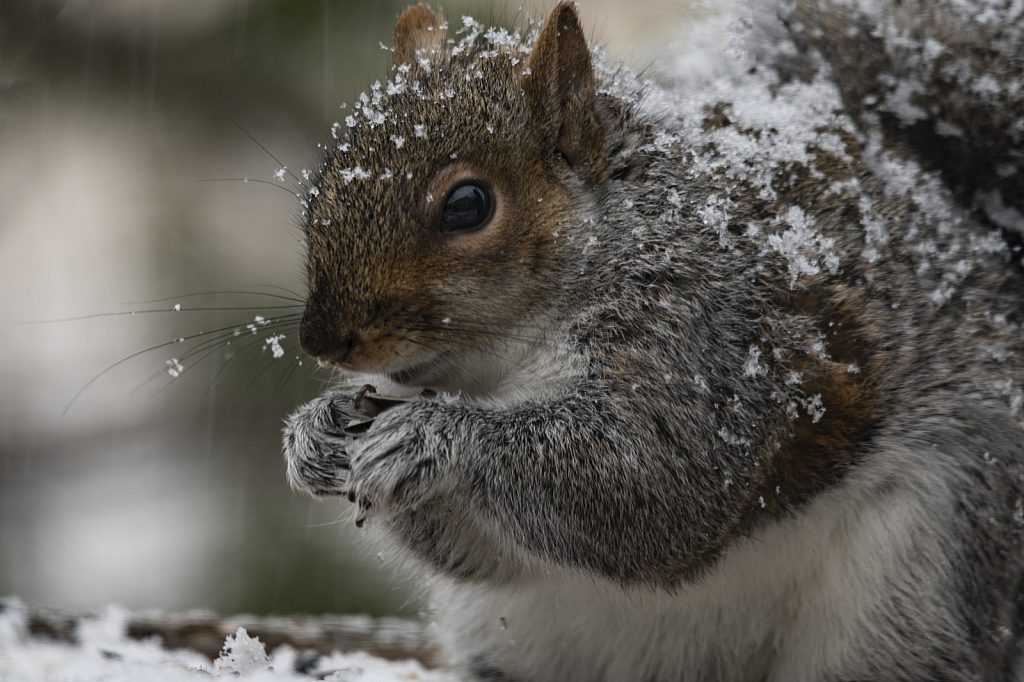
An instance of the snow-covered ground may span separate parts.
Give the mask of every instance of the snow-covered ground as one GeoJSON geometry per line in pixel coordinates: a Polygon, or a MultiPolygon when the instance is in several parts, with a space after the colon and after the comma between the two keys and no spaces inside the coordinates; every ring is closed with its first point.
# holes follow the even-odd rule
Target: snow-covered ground
{"type": "Polygon", "coordinates": [[[250,637],[243,628],[227,637],[220,657],[212,662],[201,654],[187,649],[166,650],[156,638],[143,641],[129,639],[126,635],[128,611],[111,605],[99,617],[82,619],[77,626],[77,644],[58,642],[29,636],[27,612],[17,601],[8,601],[0,615],[0,679],[4,682],[190,682],[213,677],[240,678],[254,682],[267,681],[324,679],[329,682],[454,682],[455,678],[447,673],[427,670],[417,661],[388,661],[362,652],[338,653],[321,657],[303,673],[294,672],[299,652],[285,644],[268,653],[259,639],[250,637]]]}

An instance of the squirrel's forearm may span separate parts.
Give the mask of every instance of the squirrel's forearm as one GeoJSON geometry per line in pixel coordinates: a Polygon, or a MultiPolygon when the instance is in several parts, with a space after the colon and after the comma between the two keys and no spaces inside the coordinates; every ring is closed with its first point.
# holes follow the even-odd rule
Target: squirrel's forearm
{"type": "MultiPolygon", "coordinates": [[[[446,461],[451,480],[438,504],[438,513],[451,514],[453,509],[494,524],[506,538],[533,555],[628,582],[675,583],[715,553],[735,524],[736,510],[742,506],[743,491],[714,466],[707,452],[698,457],[659,441],[656,428],[631,408],[631,396],[618,395],[594,384],[561,399],[547,402],[528,402],[514,407],[492,408],[462,403],[425,402],[418,405],[423,433],[418,447],[436,447],[439,461],[446,461]]],[[[413,524],[425,532],[423,518],[413,524]]],[[[451,542],[436,538],[432,542],[451,542]]]]}

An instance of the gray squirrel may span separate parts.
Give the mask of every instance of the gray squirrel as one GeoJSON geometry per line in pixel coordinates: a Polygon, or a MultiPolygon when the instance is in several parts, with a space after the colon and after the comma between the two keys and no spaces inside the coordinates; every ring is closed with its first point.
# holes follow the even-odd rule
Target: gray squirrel
{"type": "Polygon", "coordinates": [[[1021,48],[1020,1],[801,2],[747,9],[747,61],[732,75],[672,91],[644,82],[588,45],[572,3],[558,4],[541,27],[513,33],[468,21],[458,34],[423,4],[407,9],[394,28],[394,78],[365,94],[330,148],[304,202],[308,295],[299,335],[303,349],[346,379],[291,416],[284,436],[288,478],[295,488],[319,497],[341,496],[355,503],[356,521],[394,553],[431,576],[433,611],[448,665],[470,680],[529,681],[1017,680],[1024,622],[1024,272],[1015,239],[1022,162],[1021,52],[983,42],[996,34],[1021,48]],[[940,31],[970,4],[958,33],[940,31]],[[956,168],[956,150],[985,173],[956,168]],[[940,76],[961,59],[968,62],[956,78],[940,76]]]}

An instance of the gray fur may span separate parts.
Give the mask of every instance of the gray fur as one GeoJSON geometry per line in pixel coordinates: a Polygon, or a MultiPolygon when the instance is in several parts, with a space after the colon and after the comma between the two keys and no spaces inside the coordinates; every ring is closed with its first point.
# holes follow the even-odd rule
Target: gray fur
{"type": "MultiPolygon", "coordinates": [[[[664,93],[594,59],[596,97],[569,81],[551,89],[599,123],[600,135],[572,119],[559,128],[537,112],[548,92],[533,90],[519,39],[477,37],[436,51],[400,80],[420,84],[380,94],[326,162],[307,207],[310,286],[303,345],[384,390],[442,392],[384,411],[363,436],[344,433],[354,410],[350,389],[329,393],[299,410],[288,422],[284,447],[292,486],[314,495],[349,495],[374,533],[437,578],[436,605],[450,664],[477,680],[1007,680],[1018,653],[1024,458],[1021,405],[1024,376],[1024,281],[1002,236],[978,222],[909,147],[879,138],[847,116],[824,68],[805,83],[764,66],[696,93],[664,93]],[[495,181],[503,210],[522,217],[456,243],[427,239],[430,188],[452,160],[495,181]],[[401,368],[428,366],[424,385],[401,385],[401,368]],[[570,149],[571,164],[554,152],[556,143],[570,149]]],[[[535,73],[542,54],[572,54],[572,42],[545,53],[532,42],[535,73]]]]}

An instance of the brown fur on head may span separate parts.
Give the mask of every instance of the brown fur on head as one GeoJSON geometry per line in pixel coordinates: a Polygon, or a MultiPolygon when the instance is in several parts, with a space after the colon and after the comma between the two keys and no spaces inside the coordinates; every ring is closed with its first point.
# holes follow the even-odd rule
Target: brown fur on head
{"type": "Polygon", "coordinates": [[[394,38],[396,77],[384,90],[376,85],[371,97],[365,97],[341,144],[331,151],[311,194],[307,219],[309,297],[300,332],[301,345],[309,355],[352,371],[387,374],[398,383],[468,391],[461,364],[474,353],[501,355],[502,342],[535,338],[542,320],[560,305],[549,296],[559,272],[553,261],[552,232],[580,210],[578,186],[595,182],[607,173],[607,152],[599,121],[590,53],[572,5],[556,6],[526,61],[517,46],[484,44],[481,40],[454,46],[446,42],[442,20],[421,4],[410,8],[399,19],[394,38]],[[448,234],[438,228],[451,192],[466,183],[481,187],[493,200],[491,217],[478,229],[448,234]]]}

